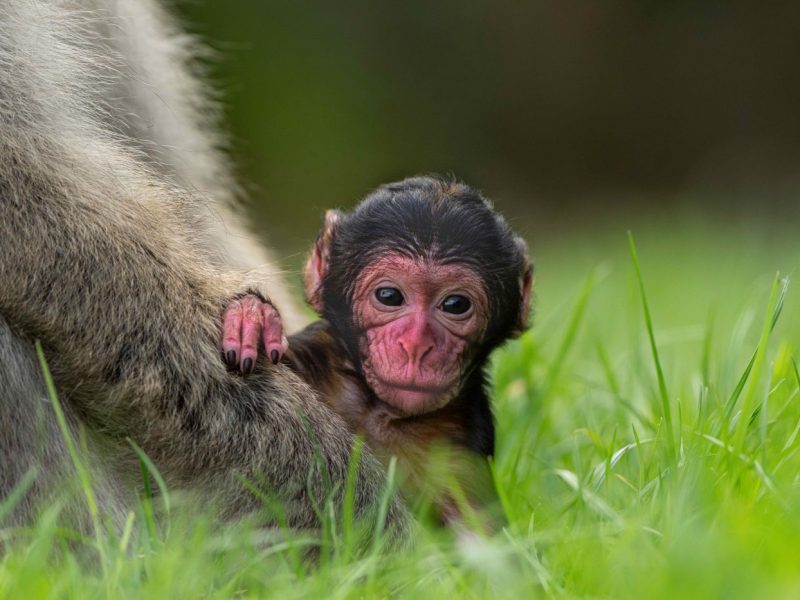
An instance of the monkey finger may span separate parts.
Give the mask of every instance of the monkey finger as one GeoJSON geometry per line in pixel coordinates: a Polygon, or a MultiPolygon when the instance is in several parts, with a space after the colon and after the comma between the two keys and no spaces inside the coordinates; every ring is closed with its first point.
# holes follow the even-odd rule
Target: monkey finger
{"type": "Polygon", "coordinates": [[[258,355],[259,343],[262,335],[263,325],[263,316],[260,308],[262,304],[261,300],[253,296],[249,296],[242,299],[243,311],[241,335],[241,352],[240,369],[243,374],[249,374],[254,370],[258,355]]]}
{"type": "Polygon", "coordinates": [[[283,331],[281,318],[276,308],[270,304],[264,304],[262,309],[264,321],[263,336],[263,344],[267,355],[273,364],[277,364],[288,349],[288,341],[283,331]]]}
{"type": "Polygon", "coordinates": [[[241,356],[241,345],[243,310],[240,300],[236,300],[229,305],[224,314],[223,320],[222,341],[222,358],[229,368],[235,368],[239,363],[239,359],[241,356]]]}

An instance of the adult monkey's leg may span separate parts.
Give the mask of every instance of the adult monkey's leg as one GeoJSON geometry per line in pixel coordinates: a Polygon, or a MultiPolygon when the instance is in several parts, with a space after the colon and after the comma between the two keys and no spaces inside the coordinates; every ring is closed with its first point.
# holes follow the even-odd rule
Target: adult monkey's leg
{"type": "MultiPolygon", "coordinates": [[[[81,507],[83,500],[73,473],[69,455],[63,434],[59,429],[33,344],[13,333],[5,320],[0,317],[0,458],[0,499],[8,498],[13,492],[17,500],[6,514],[2,525],[12,524],[20,525],[29,520],[40,502],[47,499],[48,492],[58,488],[61,499],[72,498],[63,509],[69,513],[68,521],[84,530],[89,530],[89,512],[81,507]]],[[[122,481],[115,477],[111,463],[105,464],[93,460],[92,484],[95,500],[104,514],[118,524],[122,523],[125,517],[126,496],[129,491],[121,486],[122,481]]],[[[77,434],[77,420],[71,406],[64,404],[63,409],[71,436],[77,434]]],[[[83,460],[90,461],[93,457],[83,456],[83,460]]],[[[91,438],[87,443],[93,445],[96,440],[91,438]]]]}
{"type": "MultiPolygon", "coordinates": [[[[124,132],[114,102],[105,102],[105,92],[124,87],[123,53],[97,31],[120,26],[118,21],[103,22],[105,12],[75,10],[18,0],[5,2],[0,10],[0,315],[28,338],[41,339],[63,403],[93,433],[122,448],[128,435],[144,448],[172,486],[195,488],[219,501],[231,515],[257,510],[260,502],[240,487],[237,476],[266,481],[286,504],[291,526],[317,526],[313,496],[323,496],[324,481],[318,475],[306,486],[307,475],[318,449],[334,482],[345,480],[351,440],[341,423],[316,402],[311,391],[284,369],[267,368],[244,380],[227,374],[217,354],[220,308],[248,279],[222,268],[220,255],[208,247],[208,213],[215,210],[206,195],[185,187],[154,166],[140,140],[124,132]]],[[[356,484],[358,510],[365,515],[382,484],[382,475],[372,457],[366,456],[356,484]]],[[[406,513],[394,503],[389,517],[401,530],[406,513]]],[[[11,334],[0,342],[6,352],[13,352],[18,338],[11,334]]],[[[36,365],[29,361],[21,380],[33,379],[36,365]]],[[[34,403],[40,387],[21,401],[34,403]]],[[[18,401],[4,393],[0,398],[6,404],[18,401]]],[[[13,470],[0,458],[3,474],[13,470]]],[[[12,413],[25,421],[30,412],[12,413]]]]}

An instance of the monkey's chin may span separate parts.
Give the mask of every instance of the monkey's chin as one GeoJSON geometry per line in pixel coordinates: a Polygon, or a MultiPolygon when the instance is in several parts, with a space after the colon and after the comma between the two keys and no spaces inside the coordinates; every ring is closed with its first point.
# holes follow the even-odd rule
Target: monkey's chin
{"type": "Polygon", "coordinates": [[[451,398],[450,387],[425,387],[410,385],[402,386],[385,384],[380,386],[380,390],[374,389],[378,396],[382,401],[397,409],[405,416],[413,416],[428,413],[439,409],[446,405],[451,398]]]}

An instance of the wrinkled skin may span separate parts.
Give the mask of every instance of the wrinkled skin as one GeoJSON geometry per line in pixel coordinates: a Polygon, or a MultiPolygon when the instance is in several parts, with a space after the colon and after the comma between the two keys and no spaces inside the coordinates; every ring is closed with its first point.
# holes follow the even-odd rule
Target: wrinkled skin
{"type": "Polygon", "coordinates": [[[464,371],[470,360],[470,350],[476,347],[485,329],[487,320],[487,298],[481,279],[472,269],[462,265],[443,265],[397,255],[390,254],[383,256],[364,269],[357,280],[353,301],[355,323],[363,333],[360,345],[363,372],[367,383],[380,399],[408,415],[425,413],[442,407],[458,394],[464,371]],[[445,310],[444,300],[455,297],[468,300],[461,307],[468,306],[466,311],[455,314],[445,310]],[[396,301],[398,291],[402,301],[399,305],[387,305],[378,298],[380,290],[395,290],[390,297],[396,301]]]}
{"type": "Polygon", "coordinates": [[[253,371],[260,351],[264,352],[273,364],[277,364],[288,349],[288,341],[284,333],[281,318],[277,310],[269,301],[255,294],[247,294],[231,301],[224,311],[221,347],[223,359],[229,368],[247,374],[253,371]]]}
{"type": "MultiPolygon", "coordinates": [[[[487,295],[480,276],[465,265],[444,265],[387,253],[362,271],[357,280],[353,300],[354,322],[363,333],[359,343],[364,376],[368,385],[381,400],[409,416],[430,412],[446,405],[459,393],[464,372],[470,362],[472,349],[477,347],[487,323],[487,295]],[[459,306],[469,308],[457,315],[444,309],[444,300],[453,297],[468,300],[459,306]],[[397,291],[402,301],[396,306],[381,302],[377,296],[378,290],[397,291]]],[[[224,315],[222,351],[227,363],[247,374],[252,370],[260,347],[274,363],[286,352],[287,344],[277,311],[267,302],[253,294],[231,302],[224,315]]]]}

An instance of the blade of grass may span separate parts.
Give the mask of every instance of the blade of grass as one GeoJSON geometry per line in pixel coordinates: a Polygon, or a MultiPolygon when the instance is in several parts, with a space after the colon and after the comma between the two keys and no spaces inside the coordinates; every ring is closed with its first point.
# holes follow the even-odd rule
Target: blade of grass
{"type": "Polygon", "coordinates": [[[383,545],[383,536],[390,503],[396,491],[397,459],[392,457],[387,468],[386,483],[378,507],[376,526],[375,532],[373,540],[372,552],[375,553],[379,552],[383,545]]]}
{"type": "Polygon", "coordinates": [[[657,376],[662,412],[666,429],[665,436],[667,440],[667,447],[671,460],[675,461],[675,444],[672,417],[668,393],[654,333],[650,311],[639,261],[632,232],[628,231],[629,248],[638,283],[647,331],[657,376]]]}
{"type": "Polygon", "coordinates": [[[582,287],[571,313],[568,325],[558,349],[545,378],[545,389],[549,388],[555,380],[557,376],[564,364],[567,356],[576,339],[577,333],[584,316],[588,299],[593,288],[596,276],[596,269],[593,269],[587,277],[582,287]]]}
{"type": "Polygon", "coordinates": [[[751,369],[746,393],[743,399],[741,410],[733,438],[733,447],[736,454],[741,454],[749,423],[749,419],[744,416],[750,414],[763,367],[770,335],[773,330],[781,311],[788,286],[788,278],[781,279],[779,274],[775,275],[771,289],[763,326],[751,369]]]}
{"type": "MultiPolygon", "coordinates": [[[[753,353],[749,362],[739,379],[735,388],[728,400],[726,406],[726,415],[729,419],[732,416],[734,408],[748,380],[757,356],[758,348],[753,353]]],[[[777,301],[772,311],[769,328],[769,334],[773,331],[777,323],[783,308],[785,296],[788,289],[788,279],[784,277],[781,284],[777,301]]],[[[776,274],[776,281],[778,276],[776,274]]]]}
{"type": "Polygon", "coordinates": [[[715,313],[710,310],[706,328],[703,344],[701,360],[701,371],[703,383],[705,387],[708,387],[710,383],[710,374],[711,354],[714,326],[714,321],[715,313]]]}
{"type": "Polygon", "coordinates": [[[0,524],[14,509],[31,487],[36,479],[38,472],[34,465],[25,473],[19,481],[3,500],[0,504],[0,524]]]}
{"type": "Polygon", "coordinates": [[[137,455],[141,464],[149,475],[153,477],[158,487],[164,503],[165,510],[169,515],[170,509],[170,498],[167,486],[156,466],[142,449],[131,439],[127,438],[129,444],[137,455]]]}
{"type": "Polygon", "coordinates": [[[64,440],[70,459],[77,474],[81,488],[87,503],[94,532],[97,549],[101,559],[102,566],[106,581],[108,581],[107,565],[107,558],[101,533],[100,515],[89,472],[80,455],[74,440],[64,412],[58,399],[56,389],[40,342],[37,340],[35,344],[36,351],[50,401],[56,417],[57,424],[64,440]]]}
{"type": "Polygon", "coordinates": [[[344,493],[342,512],[342,534],[344,542],[344,560],[348,561],[351,555],[354,543],[354,523],[355,501],[355,489],[358,477],[358,469],[360,465],[365,443],[363,437],[359,436],[355,436],[353,442],[353,446],[350,459],[344,493]]]}
{"type": "Polygon", "coordinates": [[[603,344],[598,340],[596,343],[596,351],[609,389],[615,397],[621,395],[619,383],[616,377],[610,360],[603,344]]]}
{"type": "MultiPolygon", "coordinates": [[[[759,430],[760,436],[761,458],[761,464],[766,468],[767,437],[769,414],[769,403],[770,391],[764,393],[759,418],[760,416],[759,430]]],[[[766,386],[768,391],[769,389],[771,381],[768,377],[766,386]]]]}
{"type": "Polygon", "coordinates": [[[158,529],[155,517],[153,506],[154,495],[151,488],[150,478],[152,477],[159,489],[167,517],[170,515],[170,498],[166,484],[156,466],[142,449],[131,439],[127,438],[128,443],[137,455],[141,471],[144,489],[144,497],[142,503],[143,512],[148,532],[152,540],[159,540],[158,529]]]}

